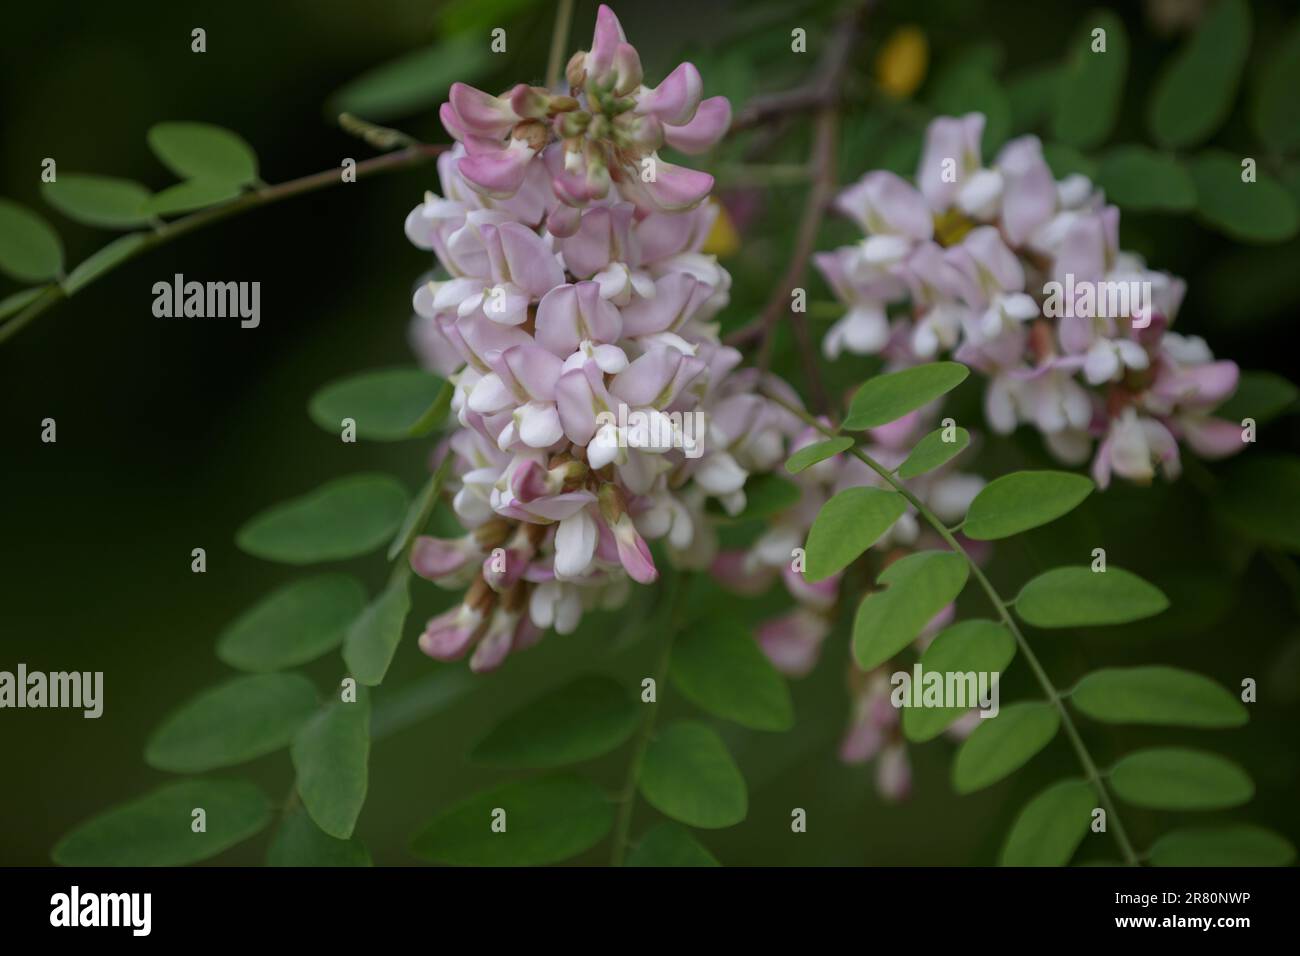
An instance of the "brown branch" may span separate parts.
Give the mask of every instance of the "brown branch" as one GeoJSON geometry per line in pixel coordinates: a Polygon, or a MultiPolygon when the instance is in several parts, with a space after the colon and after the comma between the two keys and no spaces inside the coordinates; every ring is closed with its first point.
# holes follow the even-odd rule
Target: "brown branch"
{"type": "Polygon", "coordinates": [[[825,106],[817,114],[812,154],[810,162],[814,177],[801,218],[789,266],[757,320],[758,334],[762,337],[756,363],[764,372],[770,365],[777,321],[784,314],[789,314],[806,380],[817,410],[823,413],[830,408],[817,367],[816,349],[808,328],[806,311],[790,311],[792,294],[802,281],[815,246],[824,214],[836,187],[836,154],[838,138],[838,112],[833,106],[825,106]]]}
{"type": "Polygon", "coordinates": [[[865,0],[851,7],[836,24],[817,67],[815,76],[802,86],[792,89],[753,97],[733,119],[729,132],[734,134],[795,113],[807,112],[838,103],[845,73],[863,21],[874,0],[865,0]]]}
{"type": "MultiPolygon", "coordinates": [[[[210,207],[164,224],[144,236],[143,240],[127,254],[113,263],[113,269],[149,250],[203,227],[245,211],[311,192],[342,182],[341,168],[334,168],[279,184],[256,189],[226,203],[210,207]]],[[[446,150],[450,146],[416,143],[405,148],[357,163],[354,171],[358,179],[368,175],[407,168],[424,163],[446,150]]],[[[63,283],[54,283],[47,286],[41,294],[13,318],[0,325],[0,344],[7,340],[36,318],[70,296],[63,283]]],[[[98,274],[84,285],[98,278],[98,274]]]]}
{"type": "Polygon", "coordinates": [[[838,139],[840,94],[864,18],[874,0],[864,0],[847,11],[829,40],[813,81],[792,91],[757,98],[736,118],[732,132],[772,120],[785,120],[792,110],[816,107],[813,145],[809,162],[812,180],[800,221],[789,265],[760,314],[755,319],[725,337],[728,345],[741,345],[757,339],[761,342],[755,364],[764,371],[770,366],[777,322],[783,314],[789,314],[805,378],[816,409],[824,413],[831,409],[818,369],[816,348],[808,327],[806,313],[790,311],[792,293],[803,282],[824,216],[837,186],[836,158],[838,139]]]}

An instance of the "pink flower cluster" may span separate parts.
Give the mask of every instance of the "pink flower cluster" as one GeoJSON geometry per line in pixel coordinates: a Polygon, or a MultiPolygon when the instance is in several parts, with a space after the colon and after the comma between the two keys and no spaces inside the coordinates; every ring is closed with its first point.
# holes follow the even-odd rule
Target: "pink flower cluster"
{"type": "Polygon", "coordinates": [[[564,93],[520,85],[498,97],[456,83],[440,116],[457,145],[439,160],[442,196],[429,195],[407,218],[406,233],[417,246],[434,252],[447,278],[422,284],[414,296],[417,344],[426,361],[455,383],[452,408],[460,427],[450,439],[455,513],[469,533],[459,539],[419,538],[411,558],[414,571],[447,587],[467,589],[462,604],[428,622],[419,646],[436,659],[455,659],[472,650],[471,669],[488,670],[550,629],[571,633],[587,608],[620,606],[634,582],[651,583],[658,573],[646,539],[664,539],[667,552],[683,566],[707,566],[717,545],[704,510],[710,497],[732,514],[744,507],[747,475],[779,465],[792,418],[755,394],[756,372],[734,372],[741,354],[719,343],[714,315],[728,301],[729,274],[701,250],[717,209],[703,201],[713,185],[709,175],[664,163],[655,152],[664,142],[689,153],[705,150],[727,130],[731,110],[724,98],[702,100],[700,74],[686,62],[654,89],[643,85],[639,59],[610,9],[601,6],[591,50],[572,57],[564,93]]]}
{"type": "Polygon", "coordinates": [[[915,185],[888,171],[872,171],[838,197],[836,206],[867,233],[860,243],[816,256],[816,264],[849,312],[831,328],[823,342],[826,355],[882,353],[895,367],[915,364],[947,354],[989,377],[984,407],[990,427],[1006,435],[1025,422],[1039,429],[1054,457],[1073,466],[1092,458],[1092,475],[1103,489],[1114,473],[1144,484],[1159,470],[1171,480],[1180,473],[1179,440],[1203,457],[1223,457],[1242,449],[1240,428],[1210,415],[1236,388],[1238,369],[1231,361],[1215,361],[1204,340],[1170,332],[1186,288],[1182,280],[1147,268],[1141,257],[1118,248],[1119,212],[1084,175],[1055,180],[1036,137],[1024,136],[1005,144],[989,168],[980,161],[984,116],[972,113],[960,118],[940,117],[929,125],[915,185]]]}

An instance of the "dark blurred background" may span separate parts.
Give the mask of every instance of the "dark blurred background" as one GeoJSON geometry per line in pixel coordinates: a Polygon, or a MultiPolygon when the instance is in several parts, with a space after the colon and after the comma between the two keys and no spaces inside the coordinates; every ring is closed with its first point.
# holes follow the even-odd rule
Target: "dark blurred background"
{"type": "MultiPolygon", "coordinates": [[[[416,489],[429,451],[423,443],[345,445],[307,420],[305,402],[320,384],[359,369],[411,363],[407,333],[411,284],[430,262],[403,238],[402,218],[436,182],[432,165],[337,187],[235,218],[147,254],[57,307],[0,349],[0,669],[105,671],[105,713],[98,721],[70,711],[0,711],[0,865],[46,865],[53,842],[82,819],[165,780],[141,759],[146,734],[178,704],[229,674],[212,653],[218,631],[256,598],[298,573],[237,552],[233,531],[260,508],[350,471],[390,470],[416,489]],[[151,286],[180,271],[190,278],[262,282],[262,327],[243,331],[235,321],[155,319],[151,286]],[[192,548],[207,548],[208,573],[190,573],[192,548]],[[40,442],[40,421],[57,419],[58,444],[40,442]]],[[[0,33],[0,192],[41,211],[59,230],[75,264],[110,237],[62,218],[39,201],[41,159],[55,156],[61,171],[127,176],[159,189],[172,180],[146,147],[144,131],[158,120],[203,120],[236,129],[258,150],[263,178],[274,184],[374,152],[338,130],[325,104],[349,79],[455,32],[507,27],[508,51],[478,83],[489,89],[542,78],[553,16],[551,3],[311,2],[307,0],[8,4],[0,33]],[[207,53],[190,53],[190,30],[207,30],[207,53]]],[[[1192,743],[1234,755],[1258,781],[1257,800],[1226,817],[1266,823],[1296,840],[1298,615],[1275,566],[1216,525],[1194,486],[1117,487],[1053,526],[1000,547],[992,575],[1007,590],[1049,562],[1073,559],[1102,536],[1114,561],[1145,574],[1169,591],[1175,609],[1149,625],[1034,637],[1060,685],[1101,664],[1176,662],[1235,686],[1248,675],[1262,685],[1248,728],[1199,735],[1192,743]]],[[[734,828],[698,836],[728,864],[990,864],[1017,809],[1049,781],[1078,771],[1061,740],[1015,777],[973,797],[957,798],[949,785],[950,744],[913,747],[914,797],[903,805],[884,805],[873,791],[872,768],[844,768],[834,755],[849,709],[843,692],[848,630],[840,627],[813,677],[796,685],[797,730],[777,736],[723,729],[751,785],[750,818],[734,828]],[[809,810],[809,833],[791,835],[788,816],[795,805],[809,810]]],[[[610,638],[644,603],[568,638],[549,637],[455,706],[375,745],[370,794],[357,831],[379,864],[408,864],[407,839],[438,808],[505,775],[470,766],[464,753],[499,716],[591,665],[634,679],[647,672],[653,639],[611,655],[610,638]]],[[[1297,243],[1246,248],[1178,217],[1124,215],[1124,242],[1190,282],[1179,330],[1205,335],[1218,355],[1294,378],[1297,243]]],[[[834,3],[652,2],[615,5],[652,78],[691,52],[703,70],[706,90],[743,94],[794,84],[812,63],[766,62],[764,50],[787,47],[790,27],[807,24],[811,51],[831,30],[834,3]]],[[[865,77],[882,38],[901,23],[917,23],[929,37],[931,73],[981,43],[998,54],[1005,75],[1057,60],[1086,7],[1029,1],[884,3],[872,14],[858,59],[865,77]]],[[[779,271],[803,198],[798,185],[747,196],[746,247],[727,261],[737,277],[729,324],[752,317],[779,271]]],[[[1142,138],[1144,97],[1138,95],[1181,38],[1160,28],[1152,4],[1118,3],[1133,46],[1119,139],[1142,138]]],[[[418,583],[416,608],[382,694],[424,677],[433,666],[413,644],[420,623],[446,598],[418,583]]],[[[1188,740],[1189,734],[1087,726],[1088,739],[1105,761],[1141,742],[1188,740]]],[[[840,181],[861,175],[904,133],[890,124],[859,151],[846,135],[840,181]]],[[[981,459],[983,472],[1040,460],[1036,439],[1024,433],[981,459]]],[[[446,141],[430,105],[383,118],[430,142],[446,141]]],[[[1296,15],[1292,4],[1256,4],[1257,43],[1266,45],[1296,15]]],[[[284,753],[257,761],[249,772],[273,794],[286,793],[292,775],[284,753]]],[[[1125,819],[1142,846],[1177,821],[1129,809],[1125,819]]],[[[217,863],[260,863],[271,831],[216,858],[217,863]]],[[[1299,437],[1293,417],[1267,427],[1260,441],[1293,452],[1299,437]]],[[[569,50],[587,46],[596,4],[579,1],[569,50]]],[[[807,131],[794,126],[775,147],[777,161],[806,153],[807,131]]],[[[347,565],[376,590],[386,570],[375,557],[347,565]]],[[[1006,677],[1004,701],[1032,690],[1020,665],[1006,677]]],[[[836,386],[861,379],[867,366],[846,361],[835,369],[836,386]]],[[[593,768],[612,783],[622,775],[624,750],[593,768]]],[[[307,669],[324,686],[338,676],[333,656],[307,669]]],[[[1105,837],[1085,843],[1082,858],[1114,856],[1105,837]]],[[[853,230],[832,223],[821,245],[848,240],[853,230]]],[[[1227,146],[1244,133],[1236,116],[1217,139],[1227,146]]],[[[986,615],[973,592],[962,610],[986,615]]],[[[958,395],[975,418],[978,394],[958,395]]],[[[637,829],[655,816],[641,803],[637,829]]],[[[670,712],[688,709],[669,692],[670,712]]]]}

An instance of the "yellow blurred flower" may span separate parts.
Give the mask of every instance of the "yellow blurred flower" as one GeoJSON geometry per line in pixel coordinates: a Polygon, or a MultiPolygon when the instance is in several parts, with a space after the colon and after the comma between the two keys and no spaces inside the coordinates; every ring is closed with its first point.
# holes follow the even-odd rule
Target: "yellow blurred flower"
{"type": "Polygon", "coordinates": [[[740,246],[739,236],[724,204],[714,198],[709,200],[717,209],[717,215],[709,233],[704,242],[701,251],[706,254],[716,255],[720,259],[728,257],[736,252],[740,246]]]}
{"type": "Polygon", "coordinates": [[[895,30],[886,41],[876,59],[875,70],[877,81],[882,88],[896,97],[905,98],[914,93],[924,80],[928,64],[928,41],[922,30],[914,25],[905,25],[895,30]]]}

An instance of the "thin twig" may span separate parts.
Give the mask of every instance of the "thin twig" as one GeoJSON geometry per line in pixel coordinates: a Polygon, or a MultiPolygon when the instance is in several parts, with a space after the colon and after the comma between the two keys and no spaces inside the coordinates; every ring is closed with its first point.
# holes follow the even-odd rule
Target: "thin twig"
{"type": "MultiPolygon", "coordinates": [[[[246,211],[319,190],[343,182],[340,168],[333,168],[290,181],[253,190],[229,202],[202,210],[159,226],[128,253],[103,272],[88,279],[78,290],[147,251],[204,227],[246,211]]],[[[449,146],[418,143],[397,151],[356,163],[355,171],[357,179],[378,173],[400,170],[424,163],[446,150],[449,146]]],[[[40,315],[70,296],[63,283],[50,285],[24,309],[0,327],[0,344],[7,340],[40,315]]]]}
{"type": "Polygon", "coordinates": [[[548,90],[555,92],[560,81],[573,13],[574,0],[561,0],[558,4],[549,53],[545,81],[548,90]]]}
{"type": "Polygon", "coordinates": [[[801,218],[791,259],[786,271],[758,319],[761,341],[756,361],[758,367],[766,372],[770,365],[777,321],[784,313],[789,315],[803,366],[804,376],[818,411],[824,412],[830,407],[817,368],[816,350],[808,329],[806,312],[791,310],[791,298],[795,289],[803,282],[808,263],[814,250],[824,214],[836,187],[836,157],[838,124],[838,111],[830,106],[822,108],[817,117],[814,143],[810,165],[814,171],[814,177],[801,218]]]}
{"type": "Polygon", "coordinates": [[[867,12],[874,4],[873,0],[864,0],[850,8],[834,27],[814,76],[808,83],[794,89],[753,97],[733,119],[729,132],[734,133],[749,129],[792,114],[812,111],[838,102],[843,81],[861,24],[867,12]]]}
{"type": "MultiPolygon", "coordinates": [[[[1138,865],[1139,859],[1124,828],[1103,776],[1090,754],[1075,725],[1061,694],[1051,680],[1008,610],[1009,602],[1003,600],[984,573],[949,529],[890,471],[876,461],[856,444],[848,451],[873,470],[907,500],[933,529],[943,538],[949,549],[963,558],[1004,625],[1012,635],[1048,700],[1057,710],[1064,730],[1084,770],[1088,782],[1092,784],[1105,810],[1114,835],[1125,860],[1129,865],[1138,865]]],[[[836,437],[839,432],[825,426],[803,409],[791,404],[772,391],[764,391],[765,396],[780,405],[828,437],[836,437]]]]}
{"type": "Polygon", "coordinates": [[[789,266],[758,317],[726,336],[726,344],[739,345],[760,340],[756,363],[764,371],[770,366],[777,322],[783,314],[789,314],[801,362],[814,407],[822,413],[830,408],[817,366],[817,353],[804,313],[790,310],[792,292],[803,283],[825,213],[837,185],[838,113],[840,93],[863,22],[873,0],[866,0],[851,7],[837,24],[820,61],[815,78],[801,88],[753,100],[733,124],[732,132],[772,119],[787,117],[792,111],[816,108],[814,140],[808,164],[812,181],[802,213],[789,266]]]}

